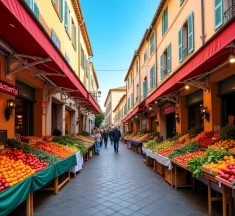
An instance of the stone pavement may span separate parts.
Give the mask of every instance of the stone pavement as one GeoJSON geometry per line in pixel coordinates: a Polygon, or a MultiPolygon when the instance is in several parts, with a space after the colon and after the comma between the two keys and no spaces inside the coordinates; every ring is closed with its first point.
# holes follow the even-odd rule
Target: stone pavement
{"type": "MultiPolygon", "coordinates": [[[[126,145],[120,143],[120,151],[118,155],[113,152],[113,147],[109,143],[107,149],[102,146],[100,156],[95,156],[85,164],[82,171],[76,178],[72,178],[70,183],[64,186],[64,187],[57,196],[50,192],[37,192],[34,201],[34,210],[35,216],[68,216],[72,215],[77,216],[85,216],[89,215],[100,216],[110,215],[115,216],[125,216],[129,215],[138,216],[143,216],[147,215],[156,216],[198,216],[207,215],[207,190],[204,195],[198,192],[194,192],[190,189],[184,189],[174,190],[164,180],[161,176],[152,171],[152,169],[144,164],[141,156],[130,150],[126,149],[126,145]]],[[[21,207],[16,209],[11,215],[26,215],[21,211],[26,208],[21,207]]],[[[221,209],[214,215],[222,215],[221,209]]]]}

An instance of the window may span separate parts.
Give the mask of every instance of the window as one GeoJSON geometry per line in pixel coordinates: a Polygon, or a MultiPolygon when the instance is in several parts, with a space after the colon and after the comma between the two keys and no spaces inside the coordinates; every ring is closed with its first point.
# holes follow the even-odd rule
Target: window
{"type": "Polygon", "coordinates": [[[168,28],[168,9],[167,7],[163,13],[162,18],[162,36],[165,34],[168,28]]]}
{"type": "Polygon", "coordinates": [[[39,9],[37,5],[34,1],[35,0],[26,0],[26,2],[33,12],[34,14],[37,18],[38,19],[39,19],[40,13],[39,14],[39,9]]]}
{"type": "Polygon", "coordinates": [[[58,15],[63,22],[64,9],[63,11],[64,7],[63,9],[64,5],[64,0],[52,0],[52,3],[58,15]]]}
{"type": "Polygon", "coordinates": [[[151,68],[150,73],[150,89],[155,87],[156,83],[155,76],[155,65],[151,68]]]}
{"type": "Polygon", "coordinates": [[[65,52],[65,57],[66,61],[70,64],[70,59],[66,53],[65,52]]]}
{"type": "Polygon", "coordinates": [[[144,100],[147,96],[148,91],[147,84],[147,78],[146,76],[143,82],[143,94],[144,100]]]}
{"type": "Polygon", "coordinates": [[[80,48],[80,63],[82,68],[84,69],[84,51],[81,45],[80,48]]]}
{"type": "Polygon", "coordinates": [[[132,72],[130,78],[131,80],[130,82],[132,85],[133,81],[133,73],[132,72]]]}
{"type": "Polygon", "coordinates": [[[127,104],[125,104],[124,107],[124,115],[128,114],[127,113],[127,104]]]}
{"type": "Polygon", "coordinates": [[[224,16],[223,11],[223,0],[214,0],[214,28],[215,30],[219,28],[223,23],[224,19],[223,21],[224,16]]]}
{"type": "Polygon", "coordinates": [[[134,94],[132,92],[131,97],[131,105],[133,108],[134,104],[134,94]]]}
{"type": "Polygon", "coordinates": [[[160,57],[160,71],[161,79],[163,79],[167,74],[171,72],[171,44],[169,44],[167,48],[160,57]]]}
{"type": "Polygon", "coordinates": [[[130,108],[130,96],[128,99],[128,111],[130,108]]]}
{"type": "Polygon", "coordinates": [[[52,30],[51,35],[52,40],[56,46],[60,49],[60,42],[58,38],[52,30]]]}
{"type": "Polygon", "coordinates": [[[136,93],[137,97],[136,95],[136,101],[138,101],[139,89],[139,85],[137,83],[136,88],[136,93]]]}
{"type": "Polygon", "coordinates": [[[144,54],[144,62],[146,62],[147,58],[148,58],[147,49],[144,54]]]}
{"type": "Polygon", "coordinates": [[[71,31],[72,41],[73,47],[74,47],[76,51],[77,49],[77,30],[73,20],[72,18],[72,25],[71,29],[72,33],[71,31]]]}
{"type": "Polygon", "coordinates": [[[139,70],[139,62],[140,61],[136,60],[136,74],[138,74],[139,70]]]}
{"type": "Polygon", "coordinates": [[[86,74],[87,77],[87,66],[86,55],[84,53],[84,71],[86,74]]]}
{"type": "Polygon", "coordinates": [[[67,1],[65,1],[64,16],[64,22],[65,28],[68,33],[69,35],[70,33],[70,11],[68,6],[67,1]]]}
{"type": "Polygon", "coordinates": [[[155,45],[154,32],[150,38],[150,57],[154,51],[155,47],[155,45]]]}
{"type": "Polygon", "coordinates": [[[189,16],[186,22],[183,26],[179,31],[178,33],[178,37],[179,45],[178,43],[179,55],[179,62],[180,62],[187,57],[190,53],[194,51],[194,16],[193,11],[189,16]]]}

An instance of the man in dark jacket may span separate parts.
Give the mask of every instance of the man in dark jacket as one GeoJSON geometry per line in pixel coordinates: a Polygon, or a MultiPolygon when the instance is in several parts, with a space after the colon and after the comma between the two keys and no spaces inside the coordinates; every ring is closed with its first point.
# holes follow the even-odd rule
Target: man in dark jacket
{"type": "Polygon", "coordinates": [[[109,136],[111,144],[112,145],[113,144],[113,140],[112,136],[113,130],[111,128],[109,132],[109,136]]]}
{"type": "Polygon", "coordinates": [[[108,138],[109,136],[109,132],[106,130],[104,130],[103,135],[105,147],[107,147],[108,138]]]}
{"type": "Polygon", "coordinates": [[[118,148],[119,150],[119,142],[121,137],[121,133],[120,130],[116,127],[115,127],[112,134],[112,137],[114,141],[114,152],[118,152],[117,153],[119,152],[118,148]]]}

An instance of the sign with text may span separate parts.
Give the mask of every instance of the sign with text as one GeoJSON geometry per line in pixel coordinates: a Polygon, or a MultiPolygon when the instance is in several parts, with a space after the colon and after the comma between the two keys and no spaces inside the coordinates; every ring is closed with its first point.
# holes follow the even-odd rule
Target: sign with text
{"type": "Polygon", "coordinates": [[[149,117],[155,117],[156,115],[157,114],[153,111],[149,113],[149,117]]]}
{"type": "Polygon", "coordinates": [[[165,115],[175,112],[175,105],[169,105],[167,106],[162,108],[161,111],[163,115],[165,115]]]}
{"type": "Polygon", "coordinates": [[[12,85],[0,80],[0,91],[6,93],[10,94],[14,96],[18,96],[19,92],[19,89],[16,87],[12,85]]]}

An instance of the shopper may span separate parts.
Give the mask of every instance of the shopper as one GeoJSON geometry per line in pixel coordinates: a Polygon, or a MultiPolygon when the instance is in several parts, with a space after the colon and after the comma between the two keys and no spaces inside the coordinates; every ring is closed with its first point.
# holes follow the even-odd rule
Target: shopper
{"type": "Polygon", "coordinates": [[[113,143],[113,139],[112,135],[113,131],[111,128],[109,132],[109,136],[111,144],[112,146],[113,143]]]}
{"type": "Polygon", "coordinates": [[[121,133],[119,129],[116,127],[115,127],[112,134],[112,137],[114,141],[114,152],[117,152],[118,154],[119,150],[119,142],[121,137],[121,133]]]}
{"type": "Polygon", "coordinates": [[[98,156],[100,153],[100,146],[101,138],[100,129],[96,129],[95,136],[95,152],[98,156]]]}
{"type": "Polygon", "coordinates": [[[109,134],[107,130],[104,130],[103,134],[104,144],[107,149],[107,145],[109,134]]]}
{"type": "Polygon", "coordinates": [[[53,135],[56,136],[61,136],[62,134],[61,130],[60,130],[58,125],[57,125],[53,132],[53,135]]]}
{"type": "Polygon", "coordinates": [[[102,147],[103,143],[103,129],[100,129],[101,139],[100,143],[100,147],[102,147]]]}

